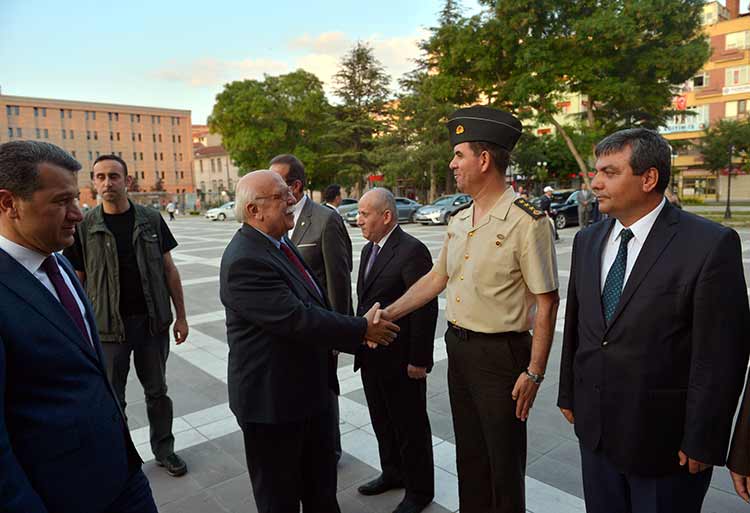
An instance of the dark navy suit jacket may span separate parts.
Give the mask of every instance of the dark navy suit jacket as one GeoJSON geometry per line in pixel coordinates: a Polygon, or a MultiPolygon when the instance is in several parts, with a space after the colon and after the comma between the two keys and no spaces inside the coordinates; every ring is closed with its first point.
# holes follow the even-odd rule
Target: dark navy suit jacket
{"type": "Polygon", "coordinates": [[[5,252],[0,249],[0,510],[4,513],[97,513],[105,510],[122,492],[128,479],[140,466],[140,461],[105,373],[100,346],[90,305],[68,261],[60,255],[56,255],[62,270],[68,274],[86,308],[87,321],[92,328],[93,346],[84,338],[61,304],[38,279],[5,252]]]}

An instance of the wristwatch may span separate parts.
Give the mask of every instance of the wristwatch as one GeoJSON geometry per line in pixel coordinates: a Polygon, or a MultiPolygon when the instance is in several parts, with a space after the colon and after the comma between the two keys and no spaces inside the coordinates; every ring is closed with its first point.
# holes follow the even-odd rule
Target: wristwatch
{"type": "Polygon", "coordinates": [[[529,379],[536,384],[539,385],[543,382],[544,378],[544,374],[535,374],[529,371],[528,367],[525,371],[526,374],[529,379]]]}

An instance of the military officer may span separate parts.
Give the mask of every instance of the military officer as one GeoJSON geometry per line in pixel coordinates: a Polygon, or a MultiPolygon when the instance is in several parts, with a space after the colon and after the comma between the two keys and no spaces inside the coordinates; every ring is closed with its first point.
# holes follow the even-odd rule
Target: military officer
{"type": "Polygon", "coordinates": [[[526,420],[544,376],[553,335],[559,298],[556,258],[552,229],[543,212],[515,194],[504,180],[511,151],[521,134],[521,123],[510,114],[481,105],[457,110],[447,123],[455,154],[450,164],[459,189],[473,196],[473,203],[452,217],[439,258],[431,271],[417,282],[397,301],[380,312],[383,318],[393,320],[404,316],[425,304],[446,289],[448,329],[445,336],[447,346],[449,391],[456,443],[460,506],[461,513],[523,513],[525,509],[524,479],[526,463],[526,420]]]}

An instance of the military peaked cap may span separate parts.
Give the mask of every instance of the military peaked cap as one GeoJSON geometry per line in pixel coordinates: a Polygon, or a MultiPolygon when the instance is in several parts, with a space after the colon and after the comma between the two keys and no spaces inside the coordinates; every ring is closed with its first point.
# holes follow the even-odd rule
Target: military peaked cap
{"type": "Polygon", "coordinates": [[[496,144],[510,152],[522,134],[522,126],[519,120],[512,115],[486,106],[474,106],[466,108],[458,109],[450,117],[447,123],[452,146],[465,142],[487,142],[496,144]]]}

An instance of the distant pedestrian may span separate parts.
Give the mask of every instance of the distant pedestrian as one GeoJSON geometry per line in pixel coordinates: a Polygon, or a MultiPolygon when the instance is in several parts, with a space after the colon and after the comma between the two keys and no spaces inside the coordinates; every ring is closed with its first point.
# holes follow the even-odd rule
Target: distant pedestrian
{"type": "Polygon", "coordinates": [[[176,206],[173,202],[169,202],[166,207],[167,212],[168,212],[170,217],[170,221],[174,221],[175,219],[176,206]]]}
{"type": "Polygon", "coordinates": [[[582,229],[589,225],[591,218],[592,205],[594,197],[586,182],[582,182],[580,190],[578,193],[578,213],[579,225],[582,229]]]}
{"type": "Polygon", "coordinates": [[[559,240],[559,236],[557,231],[557,227],[555,221],[555,213],[551,207],[554,189],[554,188],[550,186],[546,186],[543,191],[544,193],[540,201],[540,209],[545,213],[552,224],[555,240],[559,240]]]}
{"type": "Polygon", "coordinates": [[[332,184],[325,188],[324,195],[324,200],[323,205],[337,212],[338,212],[337,208],[341,205],[342,201],[341,186],[337,184],[332,184]]]}

